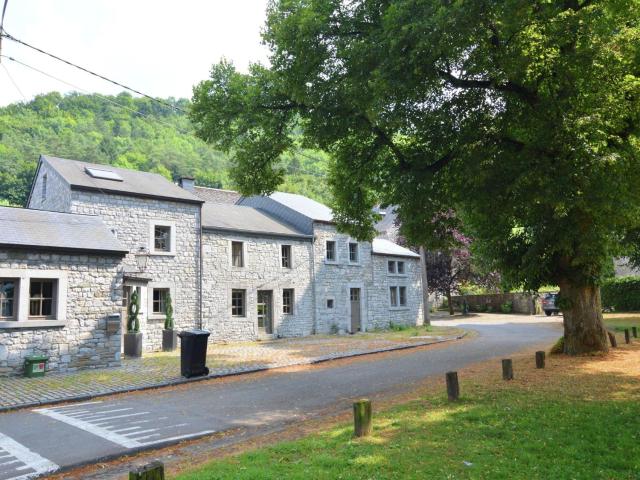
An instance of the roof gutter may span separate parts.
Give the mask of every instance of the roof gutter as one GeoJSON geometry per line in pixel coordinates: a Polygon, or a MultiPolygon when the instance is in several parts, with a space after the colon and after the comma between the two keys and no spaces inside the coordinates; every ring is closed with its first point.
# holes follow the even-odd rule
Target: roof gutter
{"type": "Polygon", "coordinates": [[[202,200],[196,199],[190,199],[171,197],[156,195],[132,192],[114,189],[108,189],[97,187],[71,184],[71,190],[80,191],[100,192],[105,194],[107,193],[138,198],[159,199],[159,200],[192,204],[201,205],[206,202],[202,200]]]}
{"type": "Polygon", "coordinates": [[[0,243],[0,248],[4,248],[14,250],[23,250],[43,252],[54,252],[76,254],[80,253],[85,254],[102,255],[109,256],[124,257],[130,252],[123,250],[101,249],[95,248],[67,247],[20,244],[12,244],[0,243]]]}
{"type": "Polygon", "coordinates": [[[271,232],[265,232],[259,231],[230,228],[211,226],[203,226],[201,230],[208,231],[217,231],[227,233],[231,233],[242,234],[265,237],[287,238],[291,238],[295,239],[313,241],[313,235],[297,234],[291,234],[271,232]]]}

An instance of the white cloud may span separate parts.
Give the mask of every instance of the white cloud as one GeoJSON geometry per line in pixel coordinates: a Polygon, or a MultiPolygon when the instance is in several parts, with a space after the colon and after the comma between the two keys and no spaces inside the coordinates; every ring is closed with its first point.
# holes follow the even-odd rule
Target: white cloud
{"type": "MultiPolygon", "coordinates": [[[[192,86],[208,76],[211,65],[224,57],[232,61],[242,71],[252,62],[267,63],[267,48],[261,44],[260,32],[265,20],[266,0],[128,0],[9,0],[4,28],[15,37],[151,95],[161,97],[190,97],[192,86]]],[[[2,53],[33,66],[86,90],[107,94],[119,93],[121,89],[4,38],[2,53]]],[[[75,89],[3,58],[2,62],[27,98],[54,90],[67,92],[75,89]]],[[[0,106],[23,99],[10,82],[4,69],[0,69],[0,106]]]]}

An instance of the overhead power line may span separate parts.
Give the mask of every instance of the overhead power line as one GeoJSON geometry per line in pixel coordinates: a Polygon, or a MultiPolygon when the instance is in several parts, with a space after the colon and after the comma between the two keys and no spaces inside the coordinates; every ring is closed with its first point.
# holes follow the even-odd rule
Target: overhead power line
{"type": "MultiPolygon", "coordinates": [[[[1,64],[9,79],[15,88],[25,101],[26,103],[27,99],[26,97],[15,81],[11,75],[8,69],[5,64],[1,64]]],[[[4,56],[0,55],[0,58],[4,56]]]]}
{"type": "Polygon", "coordinates": [[[183,113],[188,113],[187,111],[177,106],[154,97],[116,81],[69,61],[27,43],[11,35],[4,29],[0,33],[1,36],[32,49],[38,52],[82,71],[125,89],[142,96],[157,103],[183,113]]]}

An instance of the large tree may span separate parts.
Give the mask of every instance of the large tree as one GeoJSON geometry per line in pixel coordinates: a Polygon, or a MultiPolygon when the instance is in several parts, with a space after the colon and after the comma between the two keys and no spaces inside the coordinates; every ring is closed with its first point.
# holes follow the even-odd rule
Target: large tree
{"type": "Polygon", "coordinates": [[[430,244],[441,228],[465,228],[508,282],[532,290],[542,284],[559,284],[564,315],[566,352],[571,354],[607,349],[598,286],[605,264],[625,247],[628,232],[640,227],[640,0],[277,0],[270,3],[263,38],[271,51],[269,67],[254,64],[246,75],[225,61],[212,68],[211,77],[194,88],[192,118],[200,137],[233,154],[235,180],[245,194],[269,193],[282,182],[281,154],[300,147],[320,148],[333,156],[331,179],[338,225],[359,238],[371,238],[375,216],[371,208],[378,203],[397,205],[404,234],[412,244],[430,244]]]}

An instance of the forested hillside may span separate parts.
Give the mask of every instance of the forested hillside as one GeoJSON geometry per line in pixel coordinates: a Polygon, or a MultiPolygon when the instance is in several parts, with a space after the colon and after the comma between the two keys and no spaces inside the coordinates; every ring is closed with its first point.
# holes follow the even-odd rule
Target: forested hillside
{"type": "MultiPolygon", "coordinates": [[[[133,97],[126,93],[115,96],[72,94],[65,96],[55,92],[36,97],[32,102],[13,104],[0,109],[0,203],[22,205],[26,198],[39,155],[43,154],[160,173],[173,180],[182,175],[194,175],[198,185],[233,189],[228,173],[229,162],[225,154],[216,151],[193,135],[193,129],[186,115],[147,99],[133,97]]],[[[322,152],[302,151],[296,155],[282,160],[288,174],[280,190],[303,194],[327,203],[329,196],[324,179],[328,159],[322,152]]],[[[188,109],[188,100],[165,100],[184,109],[188,109]]]]}

